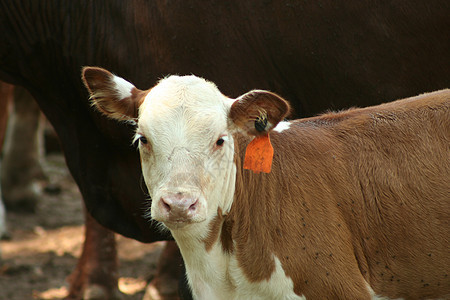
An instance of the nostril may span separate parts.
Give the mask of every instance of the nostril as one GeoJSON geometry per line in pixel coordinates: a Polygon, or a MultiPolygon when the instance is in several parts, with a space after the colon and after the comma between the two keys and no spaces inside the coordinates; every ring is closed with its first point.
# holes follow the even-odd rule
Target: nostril
{"type": "Polygon", "coordinates": [[[161,201],[163,208],[167,210],[168,211],[172,210],[171,209],[171,206],[163,199],[165,198],[161,198],[161,201]]]}
{"type": "Polygon", "coordinates": [[[198,203],[198,198],[194,203],[189,206],[189,210],[191,211],[195,211],[197,209],[198,203]]]}

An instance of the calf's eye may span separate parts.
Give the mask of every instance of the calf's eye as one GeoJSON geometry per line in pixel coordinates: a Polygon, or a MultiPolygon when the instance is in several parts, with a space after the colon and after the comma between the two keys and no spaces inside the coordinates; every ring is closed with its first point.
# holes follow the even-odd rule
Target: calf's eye
{"type": "Polygon", "coordinates": [[[218,146],[222,146],[225,141],[223,138],[219,138],[216,142],[217,147],[218,146]]]}
{"type": "Polygon", "coordinates": [[[142,136],[140,138],[139,136],[139,141],[143,144],[147,144],[148,142],[146,137],[142,136]]]}

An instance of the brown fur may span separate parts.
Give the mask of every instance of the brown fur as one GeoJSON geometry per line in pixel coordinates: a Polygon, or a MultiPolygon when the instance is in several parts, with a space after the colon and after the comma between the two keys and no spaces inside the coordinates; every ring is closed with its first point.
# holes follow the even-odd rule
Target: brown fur
{"type": "Polygon", "coordinates": [[[450,157],[450,90],[437,92],[364,109],[356,109],[295,121],[289,130],[279,133],[271,132],[275,153],[273,168],[270,174],[255,174],[242,168],[243,153],[250,138],[237,135],[236,161],[238,168],[235,199],[231,212],[224,219],[220,239],[222,246],[235,254],[244,273],[249,280],[255,282],[270,278],[274,268],[273,254],[279,258],[286,273],[294,282],[294,292],[309,299],[369,299],[366,282],[373,288],[376,294],[392,298],[419,299],[450,296],[449,266],[450,208],[450,157]],[[228,248],[233,240],[236,249],[228,248]]]}
{"type": "Polygon", "coordinates": [[[234,124],[244,130],[251,135],[262,135],[267,133],[277,125],[279,121],[286,117],[289,113],[290,109],[289,103],[276,94],[270,92],[254,90],[243,95],[234,102],[230,111],[229,118],[234,124]],[[258,132],[255,128],[255,121],[258,119],[264,119],[269,122],[264,131],[258,132]]]}
{"type": "Polygon", "coordinates": [[[210,222],[209,227],[210,225],[209,233],[206,239],[202,240],[205,244],[205,250],[209,252],[214,244],[217,240],[221,232],[221,228],[224,220],[221,207],[219,208],[217,212],[217,216],[210,222]]]}
{"type": "Polygon", "coordinates": [[[139,107],[145,99],[145,97],[149,90],[143,91],[133,87],[131,91],[131,96],[123,99],[121,99],[115,89],[115,85],[113,82],[114,75],[108,71],[104,69],[96,67],[84,67],[82,73],[82,79],[84,84],[91,94],[92,104],[95,107],[102,113],[111,118],[121,120],[137,119],[139,107]]]}

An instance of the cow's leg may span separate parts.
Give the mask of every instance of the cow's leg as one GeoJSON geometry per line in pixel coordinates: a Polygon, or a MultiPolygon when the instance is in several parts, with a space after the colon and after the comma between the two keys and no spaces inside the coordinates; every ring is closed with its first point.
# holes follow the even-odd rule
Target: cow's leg
{"type": "Polygon", "coordinates": [[[183,261],[178,247],[174,241],[168,241],[160,256],[157,267],[156,273],[154,278],[147,287],[143,300],[160,300],[179,299],[178,294],[178,284],[180,279],[184,274],[183,261]]]}
{"type": "Polygon", "coordinates": [[[76,268],[68,279],[70,286],[68,299],[117,299],[120,294],[118,287],[118,262],[115,238],[114,233],[102,226],[87,213],[85,211],[85,239],[81,256],[78,261],[76,268]]]}
{"type": "Polygon", "coordinates": [[[41,160],[43,157],[43,135],[42,116],[39,107],[29,93],[21,87],[14,87],[14,108],[9,120],[3,155],[2,180],[3,195],[6,207],[13,210],[29,212],[35,211],[38,197],[38,192],[36,189],[35,180],[45,178],[41,165],[41,160]]]}
{"type": "MultiPolygon", "coordinates": [[[[6,133],[7,124],[9,116],[10,110],[10,106],[12,101],[13,93],[13,86],[2,82],[0,82],[0,153],[1,155],[4,142],[4,138],[6,133]]],[[[6,211],[4,206],[1,188],[1,183],[0,185],[0,238],[4,238],[7,237],[6,211]]],[[[1,157],[0,159],[0,176],[1,174],[1,157]]]]}

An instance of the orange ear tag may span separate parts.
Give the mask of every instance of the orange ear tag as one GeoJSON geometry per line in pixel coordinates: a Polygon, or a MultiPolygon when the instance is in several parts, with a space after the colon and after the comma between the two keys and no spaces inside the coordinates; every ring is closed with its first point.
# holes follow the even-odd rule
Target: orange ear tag
{"type": "Polygon", "coordinates": [[[252,170],[253,172],[257,174],[261,172],[270,173],[273,157],[274,151],[270,141],[269,134],[256,137],[248,144],[246,151],[244,162],[244,169],[252,170]]]}

